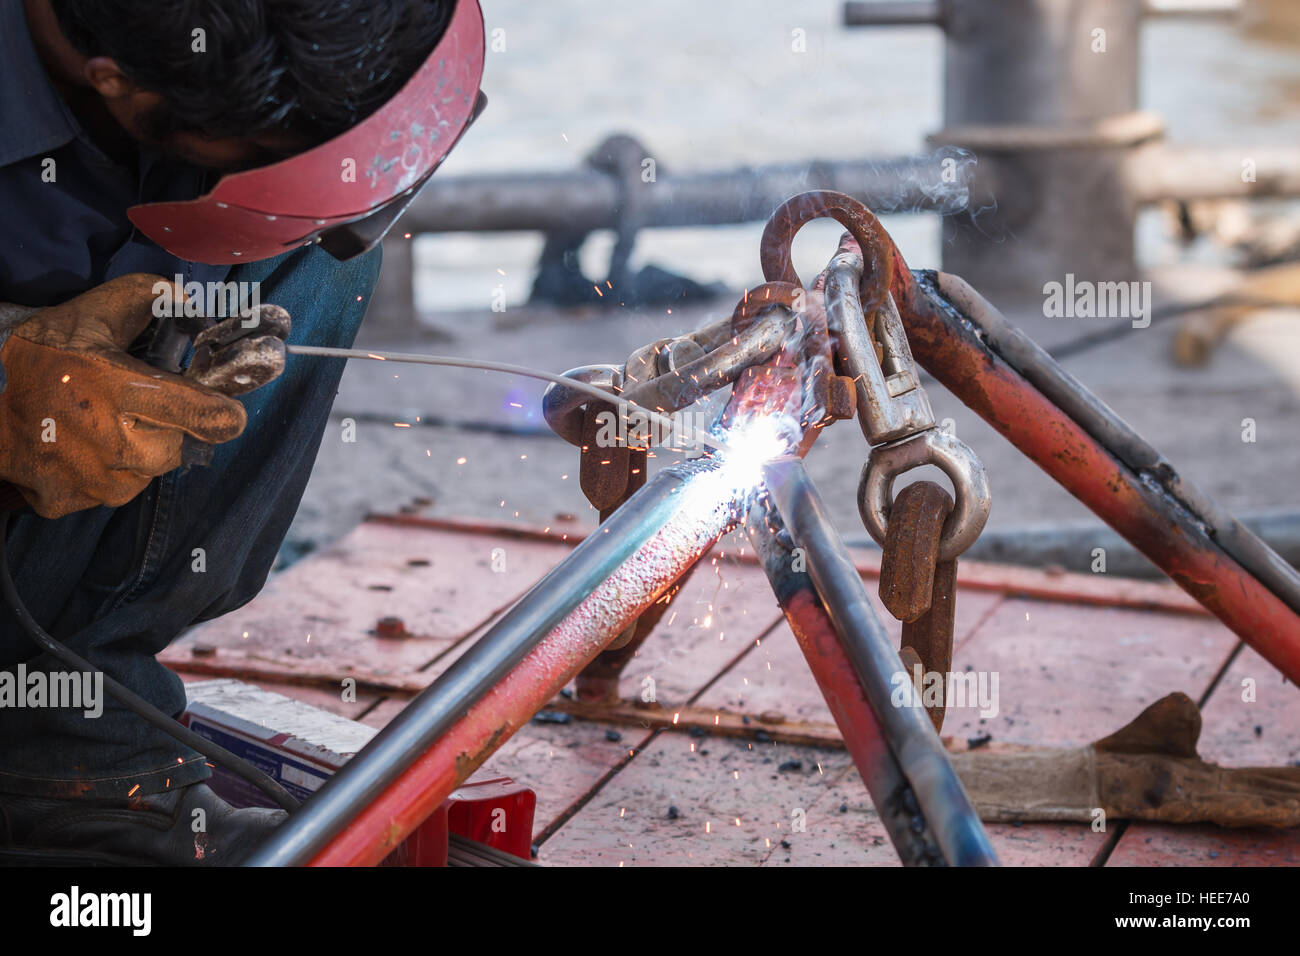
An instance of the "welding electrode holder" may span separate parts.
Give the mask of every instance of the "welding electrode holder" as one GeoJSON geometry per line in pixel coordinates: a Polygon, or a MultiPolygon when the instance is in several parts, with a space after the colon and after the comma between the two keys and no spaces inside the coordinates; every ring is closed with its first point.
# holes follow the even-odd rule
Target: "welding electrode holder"
{"type": "MultiPolygon", "coordinates": [[[[261,303],[250,315],[238,314],[219,320],[199,316],[169,315],[156,318],[132,347],[131,353],[153,367],[185,378],[233,398],[250,392],[275,379],[283,372],[286,362],[286,342],[292,326],[289,314],[283,307],[261,303]],[[191,361],[184,364],[188,353],[191,361]]],[[[213,453],[212,446],[186,435],[182,442],[181,467],[210,465],[213,453]]]]}

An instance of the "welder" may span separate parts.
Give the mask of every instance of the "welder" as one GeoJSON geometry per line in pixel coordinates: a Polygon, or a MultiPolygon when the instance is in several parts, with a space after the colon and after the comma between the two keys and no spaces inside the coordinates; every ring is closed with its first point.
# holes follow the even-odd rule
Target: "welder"
{"type": "MultiPolygon", "coordinates": [[[[11,511],[4,557],[34,622],[89,663],[170,716],[186,705],[182,682],[154,657],[185,629],[243,605],[257,593],[271,569],[306,485],[342,371],[342,360],[293,363],[264,386],[237,398],[146,362],[137,343],[156,326],[160,282],[234,284],[289,312],[291,343],[347,347],[355,337],[379,271],[379,241],[482,108],[483,18],[475,0],[5,0],[0,6],[0,204],[6,219],[0,238],[0,507],[11,511]],[[206,466],[181,467],[195,445],[210,449],[206,466]]],[[[283,819],[284,811],[231,808],[208,787],[206,759],[110,696],[98,718],[65,706],[0,708],[0,863],[234,864],[283,819]]],[[[31,642],[31,626],[0,606],[0,670],[64,670],[31,642]]]]}

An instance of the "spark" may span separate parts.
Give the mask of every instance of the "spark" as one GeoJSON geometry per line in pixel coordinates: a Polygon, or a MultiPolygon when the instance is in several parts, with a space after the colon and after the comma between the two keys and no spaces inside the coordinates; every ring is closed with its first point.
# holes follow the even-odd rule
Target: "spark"
{"type": "Polygon", "coordinates": [[[61,379],[62,383],[68,383],[70,380],[70,374],[64,374],[61,379]]]}
{"type": "Polygon", "coordinates": [[[132,796],[140,789],[140,785],[138,783],[129,791],[128,796],[132,796]]]}
{"type": "Polygon", "coordinates": [[[467,458],[461,457],[456,460],[457,465],[462,465],[467,462],[467,458]]]}

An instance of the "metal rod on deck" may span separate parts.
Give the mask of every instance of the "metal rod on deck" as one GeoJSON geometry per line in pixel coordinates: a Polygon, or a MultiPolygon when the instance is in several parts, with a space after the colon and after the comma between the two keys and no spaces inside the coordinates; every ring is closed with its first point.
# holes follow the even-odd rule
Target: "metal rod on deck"
{"type": "Polygon", "coordinates": [[[789,625],[823,695],[887,834],[904,865],[941,865],[947,862],[926,822],[912,789],[884,738],[882,730],[811,579],[806,570],[798,570],[791,544],[784,539],[782,522],[767,496],[752,505],[746,525],[747,533],[789,625]]]}
{"type": "MultiPolygon", "coordinates": [[[[555,649],[523,674],[523,689],[516,695],[493,693],[494,730],[472,722],[488,694],[499,690],[518,667],[604,583],[645,550],[671,524],[680,508],[682,491],[692,478],[717,467],[716,462],[705,459],[665,468],[516,603],[475,645],[417,697],[317,791],[246,861],[249,866],[288,866],[309,863],[346,828],[350,830],[352,856],[332,862],[378,862],[430,811],[540,707],[643,608],[630,595],[613,611],[603,607],[590,614],[564,648],[555,649]],[[400,800],[382,799],[416,761],[428,756],[438,743],[449,749],[446,758],[424,767],[425,779],[408,784],[400,800]],[[472,721],[467,733],[454,733],[465,721],[472,721]],[[359,828],[356,821],[364,816],[372,823],[359,828]]],[[[707,541],[693,553],[660,555],[672,567],[640,569],[640,579],[628,583],[648,588],[642,605],[647,606],[707,549],[707,541]]]]}
{"type": "Polygon", "coordinates": [[[945,858],[953,865],[997,865],[996,855],[964,790],[900,660],[870,604],[862,579],[829,519],[800,459],[791,457],[775,460],[764,467],[764,478],[774,506],[795,545],[801,549],[810,576],[874,714],[882,736],[911,787],[925,821],[945,858]],[[895,706],[892,699],[902,691],[904,706],[895,706]]]}

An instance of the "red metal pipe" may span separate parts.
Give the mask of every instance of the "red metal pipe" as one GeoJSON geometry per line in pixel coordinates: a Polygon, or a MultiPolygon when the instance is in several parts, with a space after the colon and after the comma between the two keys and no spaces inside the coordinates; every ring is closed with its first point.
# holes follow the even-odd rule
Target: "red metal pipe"
{"type": "Polygon", "coordinates": [[[920,289],[898,253],[892,287],[915,358],[956,396],[1171,577],[1180,586],[1295,683],[1300,683],[1300,619],[1285,603],[1188,522],[1171,520],[1151,505],[1150,492],[1141,479],[969,330],[948,319],[924,290],[920,289]]]}
{"type": "Polygon", "coordinates": [[[587,596],[529,655],[402,773],[309,863],[313,866],[370,866],[381,861],[442,804],[446,797],[545,705],[619,634],[668,590],[731,525],[740,489],[726,489],[725,467],[695,475],[680,493],[683,502],[665,525],[609,578],[587,596]]]}

